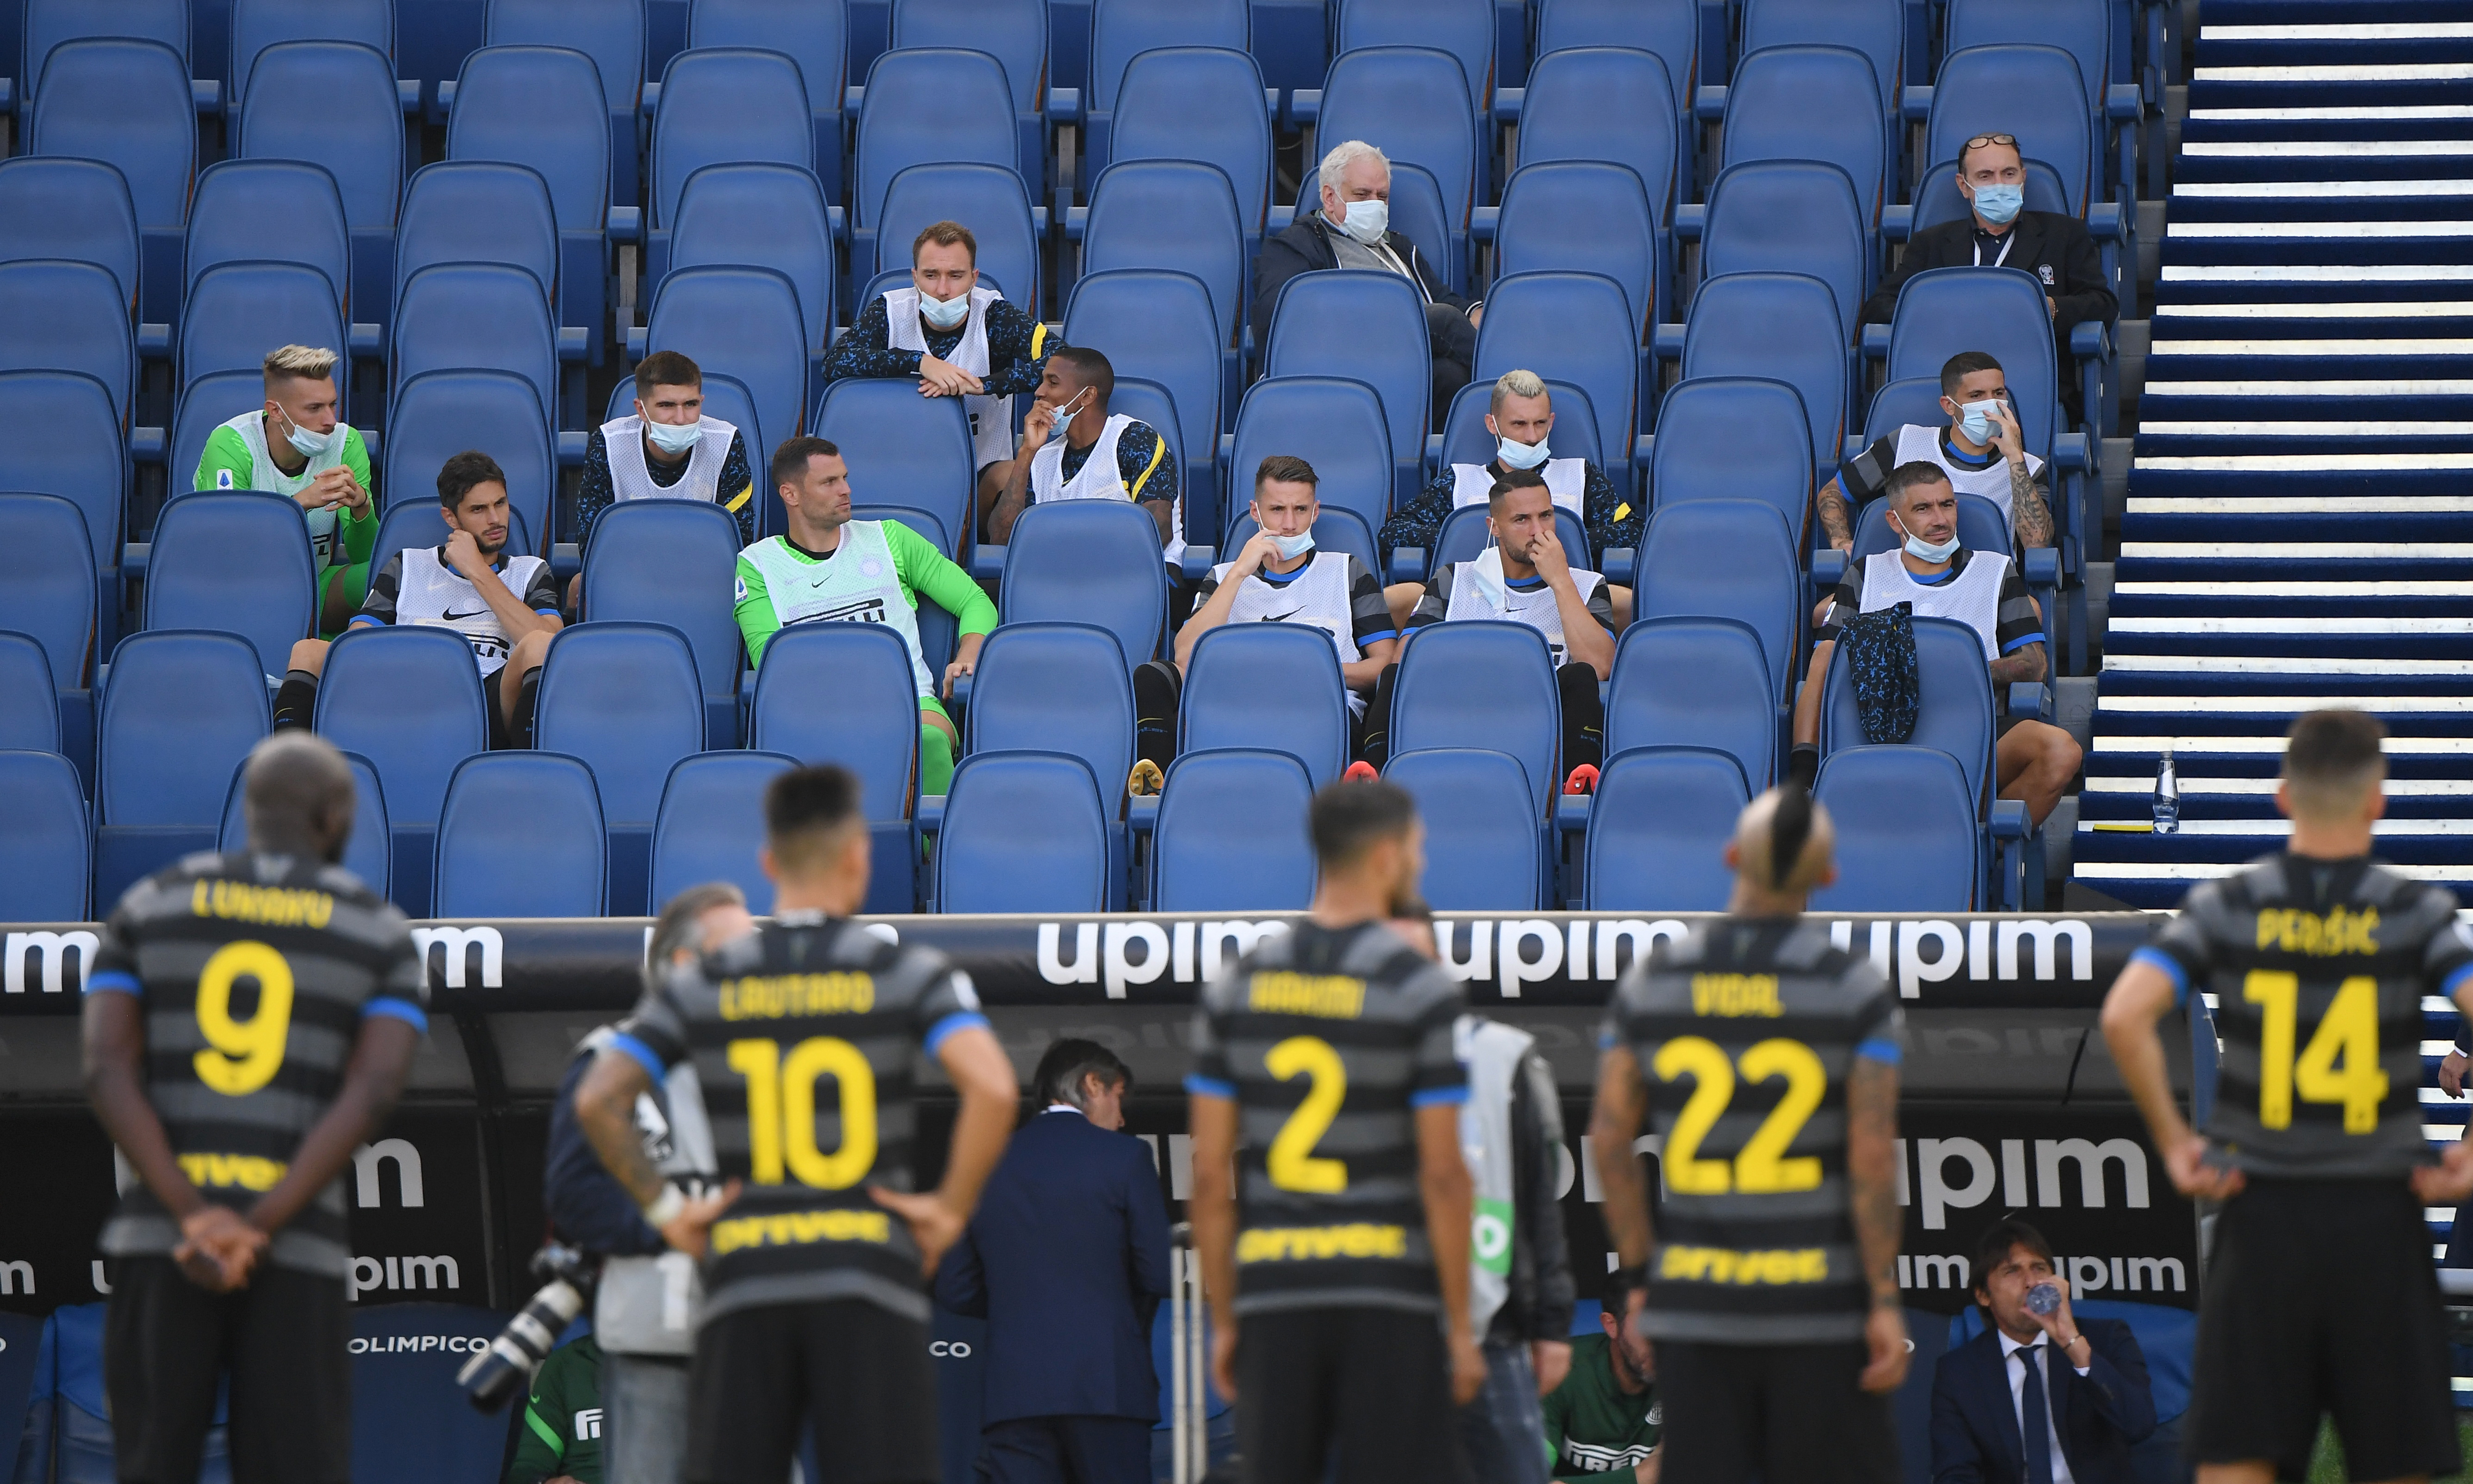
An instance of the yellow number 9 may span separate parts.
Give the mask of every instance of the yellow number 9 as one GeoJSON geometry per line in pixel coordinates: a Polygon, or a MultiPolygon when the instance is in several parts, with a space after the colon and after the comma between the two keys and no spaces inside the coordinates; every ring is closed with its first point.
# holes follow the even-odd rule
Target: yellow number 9
{"type": "Polygon", "coordinates": [[[266,944],[244,941],[227,945],[209,957],[199,976],[196,1004],[197,1022],[210,1048],[196,1052],[193,1065],[201,1080],[210,1089],[225,1095],[241,1096],[268,1086],[283,1063],[295,986],[292,971],[281,954],[266,944]],[[236,1020],[229,1012],[234,982],[241,977],[254,978],[258,986],[258,1012],[247,1020],[236,1020]]]}

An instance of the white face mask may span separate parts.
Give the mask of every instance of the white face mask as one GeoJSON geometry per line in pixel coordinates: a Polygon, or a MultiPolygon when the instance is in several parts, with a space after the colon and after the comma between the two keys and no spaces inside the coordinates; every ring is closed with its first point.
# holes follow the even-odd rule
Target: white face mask
{"type": "Polygon", "coordinates": [[[700,420],[681,425],[656,422],[646,419],[643,423],[643,430],[654,445],[666,454],[676,456],[686,452],[697,444],[701,437],[700,420]]]}
{"type": "Polygon", "coordinates": [[[1273,535],[1272,539],[1282,561],[1293,560],[1313,550],[1316,543],[1310,529],[1293,536],[1273,535]]]}
{"type": "Polygon", "coordinates": [[[1060,427],[1070,420],[1090,400],[1094,392],[1094,388],[1087,387],[1055,411],[1056,426],[1060,427]]]}
{"type": "Polygon", "coordinates": [[[1387,201],[1368,199],[1343,203],[1344,217],[1338,224],[1346,234],[1362,245],[1372,245],[1381,240],[1388,228],[1387,201]]]}
{"type": "Polygon", "coordinates": [[[1506,437],[1500,439],[1498,445],[1498,458],[1506,469],[1533,469],[1545,464],[1549,458],[1549,443],[1544,439],[1533,444],[1520,443],[1506,437]]]}
{"type": "Polygon", "coordinates": [[[286,441],[294,450],[306,458],[316,458],[330,452],[337,444],[343,433],[343,426],[340,420],[336,427],[323,434],[307,431],[292,420],[288,414],[282,412],[278,406],[278,416],[282,417],[286,427],[286,441]]]}
{"type": "Polygon", "coordinates": [[[970,295],[967,291],[951,299],[936,299],[923,293],[920,299],[920,313],[929,325],[941,330],[952,329],[963,323],[970,311],[970,295]]]}
{"type": "Polygon", "coordinates": [[[1904,541],[1904,551],[1921,561],[1933,563],[1945,562],[1950,560],[1959,548],[1960,543],[1954,532],[1950,539],[1937,545],[1926,542],[1916,536],[1907,535],[1904,541]]]}

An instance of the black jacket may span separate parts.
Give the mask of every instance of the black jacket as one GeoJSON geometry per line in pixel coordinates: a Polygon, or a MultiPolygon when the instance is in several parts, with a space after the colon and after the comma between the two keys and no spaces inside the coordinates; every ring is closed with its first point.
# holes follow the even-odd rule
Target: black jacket
{"type": "Polygon", "coordinates": [[[1552,1073],[1542,1055],[1532,1047],[1522,1059],[1512,1084],[1511,1115],[1515,1196],[1514,1239],[1508,1294],[1480,1341],[1512,1343],[1569,1338],[1575,1296],[1559,1194],[1563,1130],[1552,1073]]]}
{"type": "MultiPolygon", "coordinates": [[[[2022,210],[2009,231],[2016,241],[2001,266],[2020,269],[2039,278],[2057,307],[2053,323],[2057,351],[2066,358],[2069,328],[2081,322],[2111,322],[2118,314],[2118,303],[2104,280],[2100,251],[2081,221],[2062,214],[2022,210]]],[[[1863,303],[1859,321],[1865,323],[1889,323],[1901,290],[1908,278],[1924,270],[1975,265],[1974,220],[1971,215],[1918,231],[1907,244],[1897,269],[1884,276],[1877,291],[1863,303]]]]}
{"type": "MultiPolygon", "coordinates": [[[[1258,355],[1266,348],[1271,320],[1282,285],[1299,274],[1336,268],[1337,260],[1329,227],[1318,208],[1300,217],[1290,227],[1264,241],[1258,258],[1253,325],[1258,355]]],[[[1429,299],[1465,312],[1471,300],[1451,291],[1407,237],[1395,230],[1385,233],[1385,245],[1414,271],[1429,299]]]]}

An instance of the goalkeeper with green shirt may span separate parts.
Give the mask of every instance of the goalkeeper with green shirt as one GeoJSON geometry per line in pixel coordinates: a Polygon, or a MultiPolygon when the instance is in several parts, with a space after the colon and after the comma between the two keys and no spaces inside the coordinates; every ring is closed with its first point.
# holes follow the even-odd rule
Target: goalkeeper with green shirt
{"type": "Polygon", "coordinates": [[[949,696],[955,678],[972,673],[984,637],[998,622],[996,606],[969,574],[899,521],[853,520],[848,467],[834,443],[804,436],[785,441],[774,454],[770,472],[786,513],[788,532],[747,547],[738,558],[735,613],[751,661],[760,672],[765,647],[777,632],[789,625],[834,620],[888,624],[909,650],[920,709],[920,791],[930,796],[947,792],[960,740],[924,657],[915,614],[922,596],[951,612],[959,622],[956,654],[944,672],[941,694],[949,696]]]}
{"type": "Polygon", "coordinates": [[[1574,1337],[1567,1378],[1543,1400],[1544,1436],[1554,1456],[1550,1472],[1558,1484],[1659,1484],[1662,1459],[1657,1451],[1664,1419],[1655,1385],[1655,1360],[1648,1339],[1622,1331],[1632,1282],[1621,1273],[1610,1277],[1602,1299],[1601,1334],[1574,1337]]]}
{"type": "Polygon", "coordinates": [[[603,1484],[603,1408],[600,1379],[601,1355],[593,1336],[587,1334],[552,1352],[535,1374],[524,1410],[516,1448],[502,1484],[603,1484]]]}
{"type": "Polygon", "coordinates": [[[289,344],[269,353],[262,362],[264,405],[219,425],[204,443],[192,489],[266,491],[294,500],[302,510],[320,585],[320,634],[335,635],[359,609],[366,594],[379,517],[372,499],[369,455],[358,430],[340,420],[335,350],[289,344]]]}

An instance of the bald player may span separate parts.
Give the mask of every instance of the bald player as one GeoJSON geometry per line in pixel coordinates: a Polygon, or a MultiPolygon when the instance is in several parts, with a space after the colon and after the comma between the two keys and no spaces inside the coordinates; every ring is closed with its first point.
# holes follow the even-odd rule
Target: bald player
{"type": "Polygon", "coordinates": [[[1658,946],[1621,980],[1606,1024],[1592,1133],[1604,1196],[1603,1218],[1630,1280],[1629,1324],[1655,1341],[1664,1411],[1662,1484],[1737,1484],[1754,1477],[1889,1483],[1900,1476],[1889,1400],[1908,1369],[1907,1338],[1893,1263],[1901,1227],[1894,1186],[1895,1103],[1904,1027],[1883,974],[1802,917],[1810,892],[1835,879],[1831,819],[1806,792],[1790,787],[1767,791],[1744,809],[1724,858],[1738,878],[1726,918],[1658,946]],[[1664,1141],[1663,1233],[1652,1229],[1633,1144],[1645,1113],[1664,1141]]]}
{"type": "Polygon", "coordinates": [[[425,973],[401,914],[339,865],[354,821],[354,779],[341,753],[310,733],[287,730],[258,744],[245,768],[246,850],[195,854],[132,887],[107,923],[83,1001],[84,1084],[89,1104],[135,1175],[99,1241],[110,1262],[105,1365],[119,1478],[146,1482],[196,1479],[221,1376],[228,1376],[229,1446],[234,1478],[321,1484],[350,1476],[348,1367],[314,1361],[342,1353],[350,1337],[346,1284],[351,1262],[339,1178],[356,1147],[375,1136],[401,1089],[425,1020],[425,973]]]}

